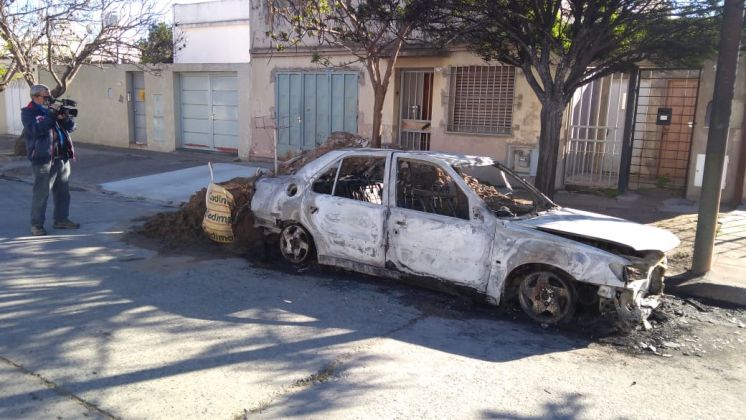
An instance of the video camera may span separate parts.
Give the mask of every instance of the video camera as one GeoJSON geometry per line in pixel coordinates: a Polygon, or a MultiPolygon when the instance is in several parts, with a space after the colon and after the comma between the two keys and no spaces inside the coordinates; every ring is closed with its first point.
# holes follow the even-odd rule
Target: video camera
{"type": "Polygon", "coordinates": [[[56,112],[70,117],[78,117],[78,109],[76,108],[77,102],[73,100],[69,99],[61,99],[51,98],[50,103],[57,103],[61,104],[60,108],[56,112]]]}

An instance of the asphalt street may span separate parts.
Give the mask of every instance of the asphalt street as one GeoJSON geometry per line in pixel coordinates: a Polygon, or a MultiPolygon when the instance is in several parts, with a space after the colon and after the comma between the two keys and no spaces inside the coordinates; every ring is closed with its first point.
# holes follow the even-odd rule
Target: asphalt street
{"type": "Polygon", "coordinates": [[[746,410],[746,366],[742,350],[705,358],[636,356],[564,332],[497,315],[484,308],[462,308],[454,298],[408,286],[331,270],[303,272],[258,267],[241,258],[220,258],[215,255],[180,255],[143,248],[121,240],[135,218],[164,210],[158,203],[89,191],[73,191],[71,218],[83,224],[79,231],[53,231],[46,237],[28,237],[29,183],[0,178],[0,396],[0,418],[199,418],[224,419],[264,417],[341,418],[740,418],[746,410]]]}

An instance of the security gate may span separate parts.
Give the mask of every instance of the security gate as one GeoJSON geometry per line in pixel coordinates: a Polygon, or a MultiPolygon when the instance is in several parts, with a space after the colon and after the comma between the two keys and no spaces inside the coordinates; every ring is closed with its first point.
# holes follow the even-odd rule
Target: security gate
{"type": "Polygon", "coordinates": [[[565,157],[565,183],[569,185],[578,185],[605,188],[616,188],[619,176],[622,140],[624,130],[628,79],[627,75],[615,74],[594,81],[577,89],[574,94],[569,106],[568,142],[565,157]]]}
{"type": "Polygon", "coordinates": [[[325,141],[333,131],[342,131],[357,133],[358,89],[358,74],[349,72],[330,72],[278,72],[276,76],[276,113],[278,136],[278,155],[282,156],[299,151],[313,149],[325,141]]]}
{"type": "Polygon", "coordinates": [[[700,77],[700,70],[682,69],[641,69],[638,87],[638,104],[635,117],[634,136],[632,147],[629,186],[633,189],[656,187],[684,191],[687,184],[687,177],[700,77]]]}
{"type": "Polygon", "coordinates": [[[400,89],[400,105],[399,144],[406,149],[417,150],[429,150],[431,133],[433,74],[433,70],[402,70],[401,74],[400,89]]]}

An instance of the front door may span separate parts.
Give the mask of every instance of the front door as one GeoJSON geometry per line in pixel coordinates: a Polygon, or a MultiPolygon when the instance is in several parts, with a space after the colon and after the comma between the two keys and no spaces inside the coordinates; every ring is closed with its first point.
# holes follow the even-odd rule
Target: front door
{"type": "Polygon", "coordinates": [[[406,149],[419,150],[430,150],[433,86],[433,70],[401,70],[400,104],[399,117],[400,122],[399,131],[399,144],[406,149]]]}
{"type": "Polygon", "coordinates": [[[134,134],[133,138],[134,144],[143,145],[147,144],[146,103],[145,85],[143,72],[132,72],[132,109],[134,134]]]}
{"type": "Polygon", "coordinates": [[[378,267],[384,267],[385,251],[384,222],[385,218],[384,189],[385,168],[388,152],[382,152],[348,156],[343,158],[324,170],[313,180],[311,190],[307,192],[302,206],[301,223],[308,227],[315,241],[318,255],[339,258],[378,267]]]}
{"type": "Polygon", "coordinates": [[[485,285],[489,275],[491,250],[496,229],[487,222],[474,218],[468,197],[460,185],[454,181],[455,172],[432,161],[408,158],[395,154],[392,188],[389,199],[391,203],[387,227],[389,246],[386,256],[387,265],[406,273],[442,279],[479,289],[485,285]]]}

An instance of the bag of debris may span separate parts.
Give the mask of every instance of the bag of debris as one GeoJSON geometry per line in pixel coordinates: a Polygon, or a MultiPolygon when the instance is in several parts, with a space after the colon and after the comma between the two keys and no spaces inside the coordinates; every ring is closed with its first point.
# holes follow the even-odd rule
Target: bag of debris
{"type": "Polygon", "coordinates": [[[206,212],[202,224],[202,228],[211,240],[221,243],[232,243],[234,240],[234,235],[232,227],[232,212],[235,205],[235,201],[233,195],[228,190],[214,182],[214,177],[212,165],[208,163],[210,174],[210,183],[207,189],[205,200],[206,204],[206,212]]]}

